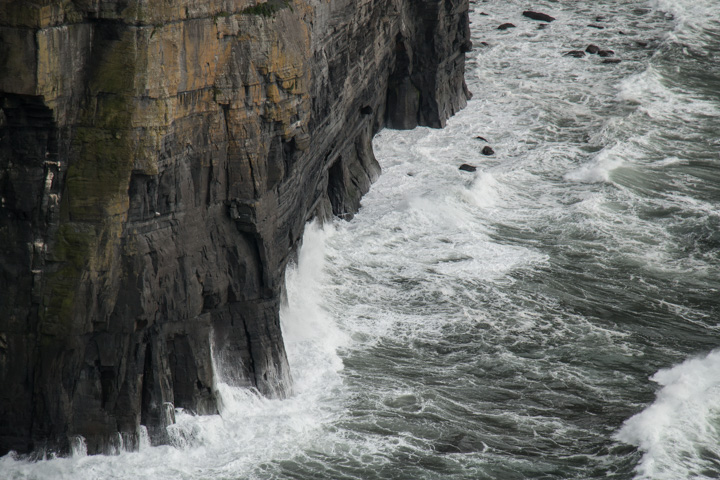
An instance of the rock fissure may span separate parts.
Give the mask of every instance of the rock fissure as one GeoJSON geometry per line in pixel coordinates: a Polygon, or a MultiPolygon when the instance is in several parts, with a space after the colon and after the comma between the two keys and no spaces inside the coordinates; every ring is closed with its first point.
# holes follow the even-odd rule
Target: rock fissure
{"type": "Polygon", "coordinates": [[[249,364],[247,368],[249,377],[252,384],[257,385],[257,372],[254,359],[251,338],[252,338],[246,322],[243,318],[242,323],[245,335],[247,352],[248,352],[249,364]]]}

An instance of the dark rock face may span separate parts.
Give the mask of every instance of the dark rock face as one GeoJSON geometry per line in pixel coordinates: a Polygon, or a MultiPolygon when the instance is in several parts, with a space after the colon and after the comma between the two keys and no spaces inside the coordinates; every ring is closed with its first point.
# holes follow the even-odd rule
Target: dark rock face
{"type": "Polygon", "coordinates": [[[155,445],[166,441],[175,406],[203,414],[217,412],[217,381],[255,388],[267,396],[286,396],[292,389],[279,323],[279,305],[286,266],[309,218],[350,217],[380,170],[371,150],[371,137],[381,128],[441,127],[470,97],[464,82],[464,52],[470,49],[467,0],[352,0],[276,2],[270,15],[254,14],[255,0],[227,2],[221,0],[64,2],[14,2],[0,4],[0,386],[0,454],[45,448],[66,454],[72,437],[83,435],[90,454],[137,447],[140,425],[146,426],[155,445]]]}
{"type": "Polygon", "coordinates": [[[551,22],[555,20],[555,18],[551,16],[544,13],[532,11],[525,11],[524,10],[523,15],[524,16],[531,19],[539,21],[551,22]]]}

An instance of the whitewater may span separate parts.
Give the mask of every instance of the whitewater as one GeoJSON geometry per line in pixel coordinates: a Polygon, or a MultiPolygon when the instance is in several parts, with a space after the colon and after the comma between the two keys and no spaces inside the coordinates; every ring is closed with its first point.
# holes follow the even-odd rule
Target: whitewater
{"type": "Polygon", "coordinates": [[[593,479],[720,479],[720,4],[715,0],[607,0],[602,2],[489,0],[473,2],[471,16],[474,47],[468,58],[467,80],[474,99],[441,130],[381,131],[373,144],[383,172],[352,220],[308,225],[296,264],[288,270],[281,320],[294,382],[294,394],[286,400],[269,399],[220,382],[221,415],[199,417],[177,410],[170,445],[102,456],[85,456],[82,439],[76,439],[73,457],[31,462],[10,454],[0,459],[1,479],[593,479]],[[591,45],[615,51],[612,57],[564,55],[591,45]],[[547,25],[521,16],[529,7],[557,18],[547,25]],[[475,173],[458,170],[461,164],[475,165],[475,173]],[[494,156],[480,153],[485,144],[494,148],[494,156]],[[508,21],[516,28],[496,29],[508,21]]]}

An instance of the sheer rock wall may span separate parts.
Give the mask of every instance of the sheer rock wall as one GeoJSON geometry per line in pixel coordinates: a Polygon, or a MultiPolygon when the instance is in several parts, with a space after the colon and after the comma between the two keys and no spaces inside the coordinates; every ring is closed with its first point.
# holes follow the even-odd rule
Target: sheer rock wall
{"type": "Polygon", "coordinates": [[[285,268],[310,218],[351,217],[380,170],[371,149],[371,137],[381,128],[441,127],[470,97],[464,83],[464,53],[469,50],[468,0],[272,0],[256,5],[257,0],[35,0],[5,0],[0,6],[0,429],[0,454],[48,449],[67,454],[75,437],[84,436],[90,454],[136,448],[141,425],[146,426],[154,444],[164,443],[177,406],[205,415],[217,412],[216,378],[275,396],[288,395],[292,387],[279,324],[279,307],[285,268]]]}

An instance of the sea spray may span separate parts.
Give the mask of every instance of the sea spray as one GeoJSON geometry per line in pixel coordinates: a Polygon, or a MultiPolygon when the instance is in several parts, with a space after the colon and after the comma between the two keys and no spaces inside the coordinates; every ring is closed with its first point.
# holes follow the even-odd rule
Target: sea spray
{"type": "Polygon", "coordinates": [[[669,480],[684,478],[716,478],[720,451],[720,350],[716,350],[705,356],[693,358],[671,368],[661,370],[652,376],[651,380],[661,386],[655,401],[640,413],[627,420],[617,435],[617,440],[637,446],[644,452],[642,460],[637,467],[638,479],[669,480]]]}
{"type": "Polygon", "coordinates": [[[334,319],[322,306],[322,288],[327,283],[325,269],[325,237],[332,234],[333,226],[329,224],[324,230],[316,221],[307,226],[298,255],[298,262],[289,266],[286,273],[286,300],[281,307],[281,323],[289,359],[298,392],[326,388],[339,383],[338,371],[344,367],[338,353],[338,349],[348,344],[349,340],[346,334],[339,329],[334,319]]]}

